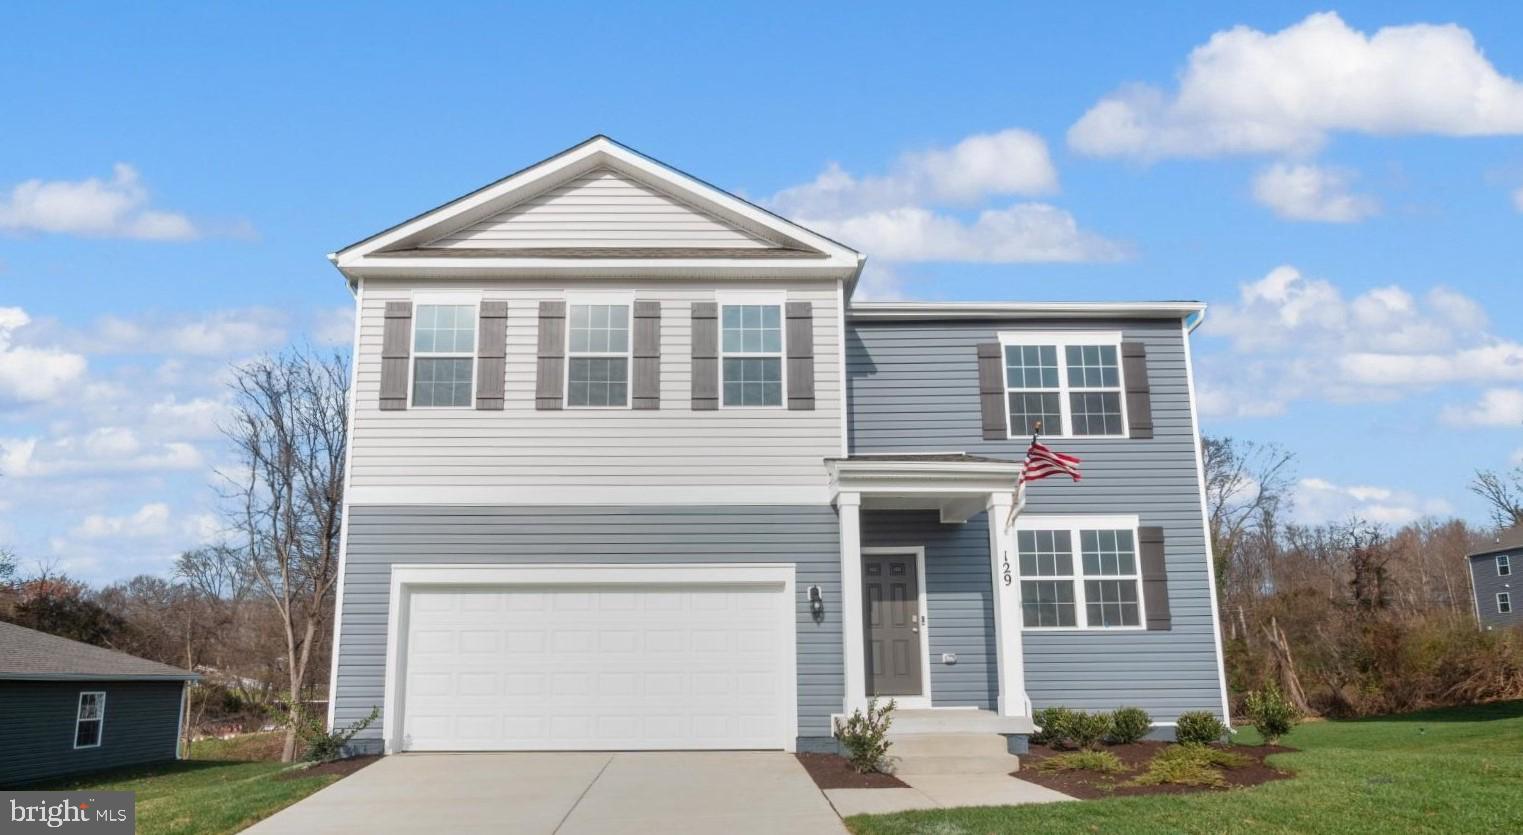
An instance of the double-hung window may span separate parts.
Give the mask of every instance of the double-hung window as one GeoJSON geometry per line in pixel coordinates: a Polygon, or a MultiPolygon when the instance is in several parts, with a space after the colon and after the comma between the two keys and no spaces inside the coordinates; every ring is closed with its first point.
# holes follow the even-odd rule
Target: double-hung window
{"type": "Polygon", "coordinates": [[[465,408],[472,406],[477,316],[477,307],[474,299],[468,301],[459,299],[421,300],[416,301],[414,311],[411,401],[413,407],[442,407],[465,408]]]}
{"type": "Polygon", "coordinates": [[[80,692],[77,711],[74,748],[92,748],[101,746],[106,693],[97,691],[80,692]]]}
{"type": "Polygon", "coordinates": [[[1068,332],[1038,333],[1000,333],[1004,365],[1009,436],[1020,437],[1040,430],[1043,435],[1075,437],[1121,437],[1127,434],[1119,333],[1068,332]]]}
{"type": "Polygon", "coordinates": [[[1078,629],[1143,628],[1144,621],[1136,517],[1026,517],[1018,520],[1015,541],[1019,574],[1023,624],[1026,629],[1078,629]]]}
{"type": "Polygon", "coordinates": [[[1496,556],[1496,570],[1498,576],[1509,576],[1511,573],[1510,556],[1505,554],[1496,556]]]}
{"type": "Polygon", "coordinates": [[[630,302],[608,303],[577,303],[573,300],[569,307],[568,352],[566,402],[568,407],[591,408],[624,408],[629,406],[630,336],[630,302]]]}
{"type": "Polygon", "coordinates": [[[744,300],[738,298],[735,303],[725,302],[720,305],[722,400],[723,407],[781,407],[783,403],[784,345],[781,301],[744,300]]]}
{"type": "Polygon", "coordinates": [[[1504,614],[1511,613],[1512,609],[1509,592],[1500,592],[1496,594],[1496,606],[1499,614],[1504,614]]]}

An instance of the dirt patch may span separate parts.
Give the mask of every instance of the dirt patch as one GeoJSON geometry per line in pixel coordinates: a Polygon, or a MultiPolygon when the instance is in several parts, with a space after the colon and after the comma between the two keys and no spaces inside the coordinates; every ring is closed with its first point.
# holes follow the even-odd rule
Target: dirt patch
{"type": "MultiPolygon", "coordinates": [[[[1163,742],[1146,741],[1129,745],[1107,746],[1101,749],[1117,756],[1127,766],[1127,772],[1105,775],[1086,771],[1046,772],[1038,770],[1037,765],[1043,760],[1056,754],[1065,753],[1043,745],[1032,745],[1029,753],[1021,756],[1021,769],[1012,776],[1082,799],[1161,794],[1182,794],[1225,789],[1170,784],[1148,785],[1126,785],[1129,781],[1143,773],[1154,756],[1169,745],[1163,742]]],[[[1226,789],[1248,787],[1279,779],[1290,778],[1293,774],[1275,769],[1264,762],[1266,756],[1297,750],[1280,746],[1230,746],[1225,749],[1249,758],[1250,763],[1244,767],[1220,769],[1227,783],[1226,789]]]]}
{"type": "Polygon", "coordinates": [[[341,777],[347,776],[381,759],[380,755],[366,755],[313,765],[305,768],[287,770],[278,775],[278,779],[288,780],[295,779],[304,779],[310,777],[324,775],[337,775],[341,777]]]}
{"type": "Polygon", "coordinates": [[[879,773],[860,774],[854,769],[846,758],[835,754],[815,753],[797,753],[797,758],[820,789],[861,788],[907,788],[908,786],[892,775],[879,773]]]}

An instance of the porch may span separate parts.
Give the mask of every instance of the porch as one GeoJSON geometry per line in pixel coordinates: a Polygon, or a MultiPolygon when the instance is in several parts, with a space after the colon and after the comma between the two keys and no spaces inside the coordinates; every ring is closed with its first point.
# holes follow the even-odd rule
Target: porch
{"type": "Polygon", "coordinates": [[[827,462],[840,526],[842,588],[840,606],[844,624],[862,625],[842,630],[845,682],[844,715],[865,707],[871,697],[894,698],[900,707],[894,728],[897,733],[974,733],[1025,734],[1031,731],[1031,710],[1024,683],[1019,588],[1012,575],[1013,539],[1005,527],[1022,467],[1019,462],[956,453],[859,456],[827,462]]]}

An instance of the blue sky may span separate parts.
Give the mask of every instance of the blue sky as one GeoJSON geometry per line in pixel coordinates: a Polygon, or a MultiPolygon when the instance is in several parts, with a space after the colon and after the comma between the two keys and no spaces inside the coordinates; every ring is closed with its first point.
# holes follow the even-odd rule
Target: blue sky
{"type": "Polygon", "coordinates": [[[0,383],[0,539],[29,565],[42,561],[96,582],[166,568],[178,550],[216,535],[215,468],[227,455],[215,436],[227,364],[296,339],[346,345],[348,294],[324,254],[599,132],[838,236],[870,255],[869,294],[918,299],[1204,299],[1214,307],[1195,344],[1206,431],[1284,444],[1299,455],[1299,518],[1318,522],[1355,512],[1393,523],[1428,513],[1486,520],[1465,486],[1475,467],[1505,467],[1523,453],[1523,10],[1506,3],[1386,3],[1185,7],[873,4],[827,9],[779,4],[732,10],[710,3],[515,7],[351,4],[322,9],[262,5],[11,7],[0,39],[0,383]]]}

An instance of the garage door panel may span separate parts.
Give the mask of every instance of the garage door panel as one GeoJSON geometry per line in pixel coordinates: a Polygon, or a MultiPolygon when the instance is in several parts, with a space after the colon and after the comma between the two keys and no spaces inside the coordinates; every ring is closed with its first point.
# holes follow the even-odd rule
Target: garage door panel
{"type": "Polygon", "coordinates": [[[403,703],[404,747],[411,750],[543,750],[645,748],[762,748],[782,745],[792,698],[780,690],[788,679],[782,665],[792,663],[792,647],[784,645],[795,612],[779,584],[772,586],[505,588],[418,589],[411,594],[403,703]]]}

